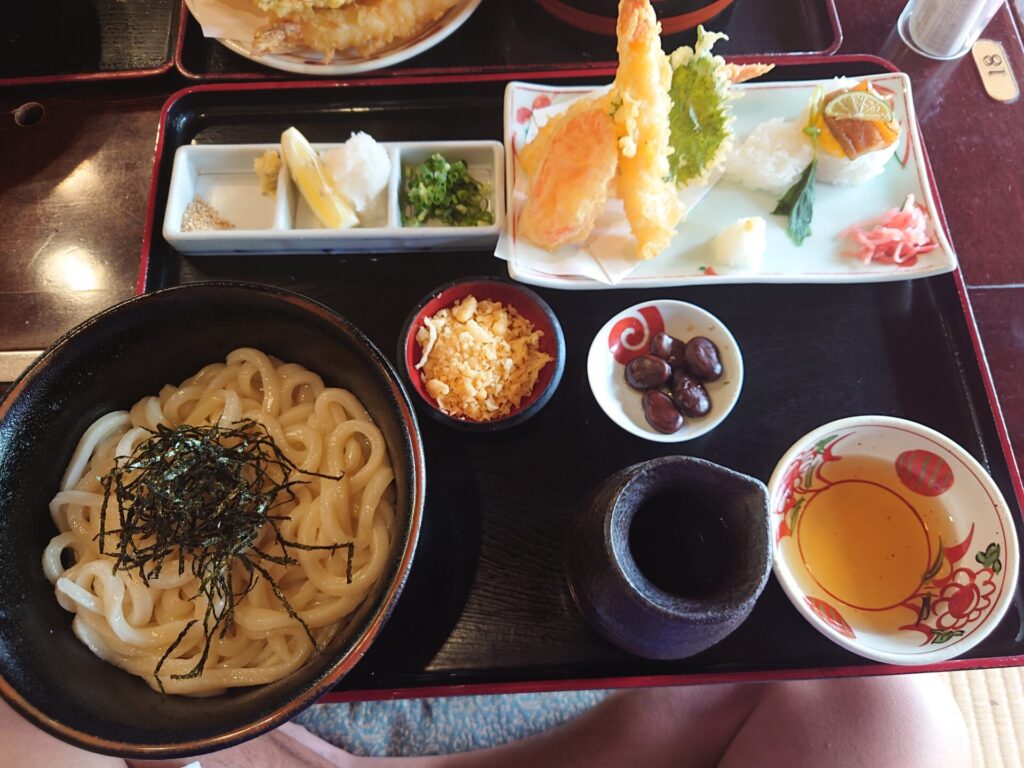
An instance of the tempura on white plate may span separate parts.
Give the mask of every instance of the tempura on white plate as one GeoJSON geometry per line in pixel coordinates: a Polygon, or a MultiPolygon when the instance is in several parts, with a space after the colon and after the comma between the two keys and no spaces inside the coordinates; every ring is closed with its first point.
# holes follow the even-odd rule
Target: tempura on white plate
{"type": "Polygon", "coordinates": [[[260,8],[273,14],[271,23],[256,32],[252,45],[252,54],[259,55],[287,52],[302,48],[312,49],[323,54],[325,63],[329,62],[337,52],[352,51],[361,56],[370,56],[397,43],[411,39],[427,30],[462,0],[254,0],[260,8]]]}
{"type": "Polygon", "coordinates": [[[610,194],[618,195],[636,242],[636,257],[647,261],[667,249],[685,212],[678,191],[687,185],[704,183],[725,158],[731,139],[730,85],[766,73],[772,65],[730,65],[710,52],[715,41],[726,36],[698,29],[697,45],[680,49],[668,58],[661,47],[659,24],[650,0],[620,0],[617,27],[619,66],[611,89],[598,96],[583,96],[566,111],[550,118],[518,153],[520,166],[531,181],[518,229],[525,239],[549,251],[588,240],[610,194]],[[615,153],[609,149],[609,120],[617,145],[615,153]]]}

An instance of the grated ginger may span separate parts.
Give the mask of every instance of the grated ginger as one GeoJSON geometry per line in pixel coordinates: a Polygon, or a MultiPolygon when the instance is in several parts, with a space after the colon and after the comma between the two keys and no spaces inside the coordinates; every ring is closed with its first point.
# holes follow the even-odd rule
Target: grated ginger
{"type": "Polygon", "coordinates": [[[534,330],[532,324],[513,308],[488,300],[479,301],[470,295],[424,320],[424,326],[417,331],[416,340],[421,345],[422,357],[417,366],[428,394],[436,400],[440,409],[448,415],[473,421],[490,421],[509,415],[533,390],[541,371],[553,358],[539,349],[543,331],[534,330]]]}
{"type": "Polygon", "coordinates": [[[282,164],[280,154],[275,150],[268,150],[254,159],[254,169],[260,179],[261,193],[266,196],[276,194],[278,178],[282,164]]]}

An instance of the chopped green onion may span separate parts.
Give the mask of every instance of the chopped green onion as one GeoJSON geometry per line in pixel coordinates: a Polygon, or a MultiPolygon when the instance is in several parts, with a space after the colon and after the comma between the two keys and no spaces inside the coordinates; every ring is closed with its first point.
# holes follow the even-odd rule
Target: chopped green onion
{"type": "Polygon", "coordinates": [[[470,226],[489,225],[494,223],[494,215],[489,209],[490,186],[482,183],[469,174],[465,160],[450,162],[440,153],[434,153],[427,161],[419,165],[403,167],[402,201],[402,219],[405,226],[418,226],[431,222],[437,222],[449,226],[470,226]]]}

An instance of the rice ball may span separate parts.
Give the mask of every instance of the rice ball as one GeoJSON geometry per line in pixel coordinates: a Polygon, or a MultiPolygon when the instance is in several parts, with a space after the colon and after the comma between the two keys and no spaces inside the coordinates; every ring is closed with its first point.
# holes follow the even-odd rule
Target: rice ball
{"type": "Polygon", "coordinates": [[[807,121],[788,121],[780,117],[771,119],[757,125],[748,137],[728,157],[725,167],[725,178],[752,190],[769,192],[777,197],[781,196],[795,183],[814,157],[814,150],[810,139],[802,130],[807,121]]]}
{"type": "Polygon", "coordinates": [[[322,159],[340,191],[352,204],[356,211],[361,213],[380,204],[380,199],[387,187],[391,171],[391,161],[385,148],[365,132],[359,132],[354,134],[341,146],[324,152],[322,159]]]}

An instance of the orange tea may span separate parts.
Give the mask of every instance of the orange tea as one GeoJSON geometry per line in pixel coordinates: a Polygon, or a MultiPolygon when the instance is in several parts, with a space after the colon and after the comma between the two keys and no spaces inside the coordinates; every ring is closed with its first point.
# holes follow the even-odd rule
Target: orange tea
{"type": "Polygon", "coordinates": [[[828,464],[825,473],[831,485],[808,497],[797,524],[796,537],[802,558],[810,575],[824,591],[845,605],[860,609],[858,613],[883,611],[900,605],[916,594],[942,547],[952,546],[956,540],[952,518],[942,501],[914,493],[901,482],[893,463],[867,456],[845,456],[840,461],[828,464]]]}

